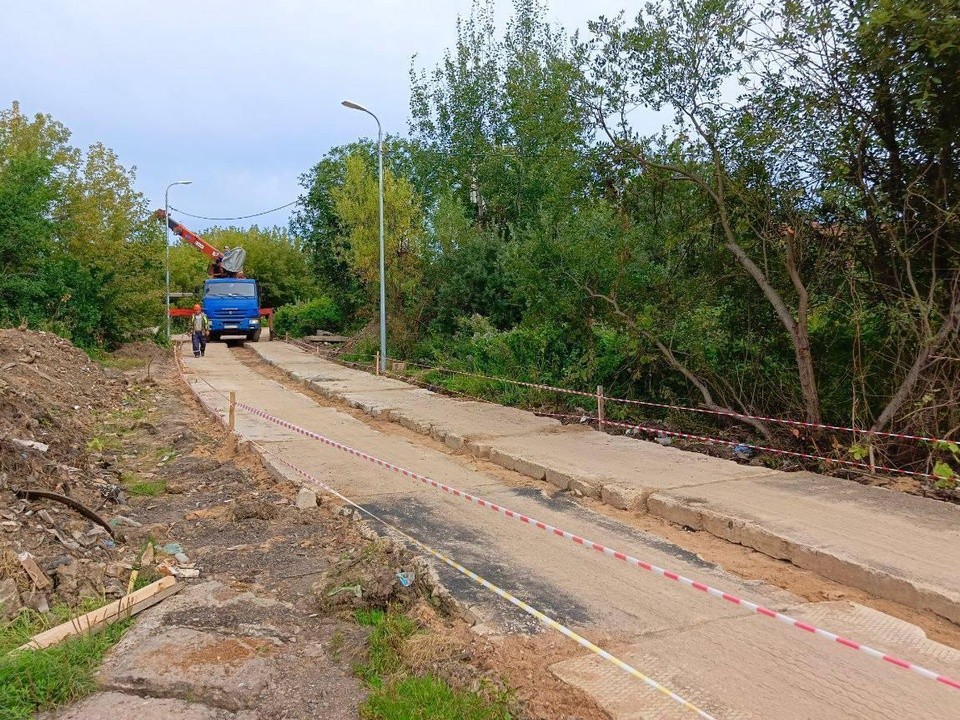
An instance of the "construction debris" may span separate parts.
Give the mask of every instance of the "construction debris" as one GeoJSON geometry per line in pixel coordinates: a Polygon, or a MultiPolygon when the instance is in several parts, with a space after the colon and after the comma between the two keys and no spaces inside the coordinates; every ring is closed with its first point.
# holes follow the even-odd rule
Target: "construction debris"
{"type": "Polygon", "coordinates": [[[32,554],[26,551],[22,551],[17,558],[23,568],[27,573],[36,588],[42,590],[51,587],[52,584],[50,580],[43,572],[37,564],[32,554]]]}
{"type": "Polygon", "coordinates": [[[55,645],[73,635],[97,630],[118,620],[127,618],[137,614],[181,590],[184,585],[176,583],[173,577],[165,577],[137,591],[103,607],[57,626],[35,636],[27,643],[16,649],[20,651],[35,649],[41,649],[55,645]]]}

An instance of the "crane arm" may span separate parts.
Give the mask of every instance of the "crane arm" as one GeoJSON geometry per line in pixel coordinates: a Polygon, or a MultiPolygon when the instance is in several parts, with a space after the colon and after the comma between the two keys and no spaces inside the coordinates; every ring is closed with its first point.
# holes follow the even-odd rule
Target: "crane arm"
{"type": "Polygon", "coordinates": [[[185,242],[193,246],[209,257],[214,262],[221,260],[225,256],[222,252],[200,237],[182,225],[170,218],[163,209],[158,209],[153,216],[159,220],[166,220],[170,230],[185,242]]]}

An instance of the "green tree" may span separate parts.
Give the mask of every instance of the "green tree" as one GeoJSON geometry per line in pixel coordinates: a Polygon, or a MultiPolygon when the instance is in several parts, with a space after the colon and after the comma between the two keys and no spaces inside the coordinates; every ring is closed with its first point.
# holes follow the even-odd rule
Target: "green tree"
{"type": "MultiPolygon", "coordinates": [[[[417,334],[428,299],[422,288],[423,266],[427,252],[420,199],[410,182],[385,167],[383,180],[384,214],[384,256],[388,313],[393,322],[391,333],[401,349],[409,349],[417,334]]],[[[334,188],[331,194],[344,238],[341,246],[349,249],[347,260],[351,269],[367,289],[369,307],[378,307],[380,242],[379,221],[379,191],[377,173],[363,153],[354,153],[346,158],[342,185],[334,188]]]]}

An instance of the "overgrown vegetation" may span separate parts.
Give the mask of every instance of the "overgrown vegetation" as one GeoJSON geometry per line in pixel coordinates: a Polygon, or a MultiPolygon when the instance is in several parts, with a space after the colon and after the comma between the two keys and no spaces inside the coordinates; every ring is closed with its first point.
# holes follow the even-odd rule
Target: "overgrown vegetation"
{"type": "Polygon", "coordinates": [[[26,116],[15,102],[10,108],[0,111],[0,324],[52,330],[87,349],[100,345],[114,345],[143,328],[157,325],[162,317],[163,272],[162,235],[148,220],[145,197],[134,189],[135,171],[124,168],[113,151],[98,142],[84,151],[69,145],[70,131],[48,115],[26,116]]]}
{"type": "MultiPolygon", "coordinates": [[[[952,439],[960,429],[960,153],[956,107],[960,99],[960,19],[951,0],[874,0],[756,3],[745,0],[665,0],[631,17],[600,18],[579,38],[545,23],[545,6],[537,0],[517,0],[503,32],[486,0],[458,22],[456,43],[436,68],[412,70],[411,138],[388,138],[385,180],[387,303],[392,356],[590,391],[601,383],[611,395],[952,439]]],[[[334,149],[302,178],[306,191],[293,227],[315,254],[314,271],[357,325],[375,320],[377,311],[375,146],[366,142],[334,149]]],[[[756,420],[736,432],[848,459],[866,450],[910,469],[953,475],[960,469],[948,448],[788,430],[756,420]]],[[[727,429],[731,424],[700,418],[695,422],[727,429]]]]}
{"type": "Polygon", "coordinates": [[[488,699],[474,693],[455,690],[440,678],[430,675],[416,675],[409,672],[403,661],[403,647],[418,631],[415,622],[397,610],[357,610],[356,617],[359,623],[370,627],[367,661],[356,666],[355,671],[370,689],[370,695],[361,709],[362,717],[374,720],[407,720],[414,717],[423,720],[507,720],[511,717],[504,697],[499,696],[488,699]]]}
{"type": "Polygon", "coordinates": [[[309,302],[281,307],[274,316],[274,330],[280,338],[288,334],[293,337],[301,337],[314,334],[319,330],[334,332],[340,331],[343,327],[343,315],[336,303],[328,297],[324,296],[313,299],[309,302]]]}
{"type": "Polygon", "coordinates": [[[100,632],[72,637],[50,648],[10,653],[34,635],[78,615],[100,607],[104,602],[90,599],[79,608],[56,607],[48,617],[29,611],[21,611],[11,623],[0,627],[0,720],[22,720],[33,717],[35,713],[77,700],[95,690],[94,674],[106,651],[120,640],[129,625],[129,621],[122,621],[109,626],[100,632]]]}

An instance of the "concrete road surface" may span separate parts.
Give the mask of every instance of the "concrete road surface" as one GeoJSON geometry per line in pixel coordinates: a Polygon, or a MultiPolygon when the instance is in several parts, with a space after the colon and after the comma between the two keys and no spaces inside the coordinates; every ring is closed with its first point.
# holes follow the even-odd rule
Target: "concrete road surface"
{"type": "MultiPolygon", "coordinates": [[[[381,517],[587,637],[615,638],[605,648],[720,719],[901,718],[960,719],[960,691],[744,610],[473,505],[240,410],[235,423],[239,434],[320,479],[381,517]]],[[[472,458],[439,452],[396,433],[385,433],[339,409],[321,406],[289,386],[269,380],[239,362],[230,348],[219,342],[208,346],[205,358],[184,357],[186,378],[205,404],[223,418],[228,414],[227,392],[235,391],[239,400],[316,433],[632,555],[955,677],[960,676],[960,653],[928,640],[918,628],[872,610],[846,602],[808,603],[774,586],[740,580],[659,538],[628,527],[542,489],[510,485],[496,475],[478,470],[472,458]]],[[[615,718],[683,718],[696,716],[598,657],[585,652],[583,656],[554,666],[555,675],[592,695],[615,718]]],[[[477,631],[493,634],[548,632],[538,622],[444,565],[437,572],[452,593],[479,618],[477,631]]],[[[301,479],[274,459],[274,467],[299,483],[301,479]]]]}

